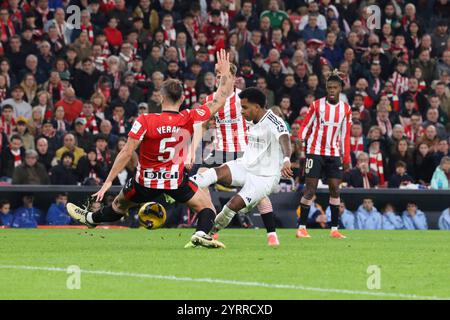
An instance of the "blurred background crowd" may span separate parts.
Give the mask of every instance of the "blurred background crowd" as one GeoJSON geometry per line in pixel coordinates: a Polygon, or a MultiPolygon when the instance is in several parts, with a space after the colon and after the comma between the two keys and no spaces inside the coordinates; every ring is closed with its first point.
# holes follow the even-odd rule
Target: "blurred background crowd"
{"type": "MultiPolygon", "coordinates": [[[[280,190],[292,190],[302,183],[304,154],[299,147],[297,133],[311,101],[325,96],[325,76],[336,67],[343,73],[344,87],[340,98],[352,105],[353,124],[351,132],[352,169],[345,174],[344,186],[366,188],[384,187],[449,189],[450,165],[449,137],[450,129],[450,42],[449,37],[450,5],[448,0],[384,1],[323,0],[319,1],[295,0],[284,1],[270,0],[96,0],[88,1],[4,0],[0,7],[0,183],[5,184],[24,184],[99,185],[104,180],[117,154],[126,142],[126,135],[135,118],[143,112],[159,112],[161,108],[160,86],[165,79],[174,78],[183,80],[186,97],[183,108],[197,108],[215,89],[214,60],[217,49],[226,48],[238,69],[237,88],[256,86],[266,93],[269,108],[284,118],[291,131],[294,148],[292,159],[295,169],[295,181],[281,181],[280,190]],[[67,9],[71,4],[81,8],[80,28],[73,28],[76,21],[67,9]],[[369,5],[378,5],[381,15],[373,18],[369,5]]],[[[136,166],[136,156],[114,182],[123,185],[136,166]]]]}

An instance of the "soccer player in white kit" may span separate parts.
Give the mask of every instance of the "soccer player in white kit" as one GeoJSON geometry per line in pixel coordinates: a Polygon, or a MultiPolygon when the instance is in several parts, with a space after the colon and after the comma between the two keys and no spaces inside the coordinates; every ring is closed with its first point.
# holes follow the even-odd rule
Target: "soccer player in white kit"
{"type": "MultiPolygon", "coordinates": [[[[193,177],[199,187],[208,186],[217,182],[242,188],[236,195],[232,197],[215,219],[214,230],[218,231],[226,227],[230,222],[236,213],[242,210],[248,211],[255,206],[264,198],[270,195],[279,182],[281,176],[288,178],[293,175],[290,161],[291,149],[289,132],[283,120],[265,107],[266,103],[266,98],[263,92],[256,88],[248,88],[239,93],[242,107],[241,112],[247,121],[253,121],[254,125],[248,132],[248,144],[242,157],[226,163],[219,167],[210,169],[193,177]]],[[[278,241],[276,233],[268,233],[269,245],[276,245],[278,241]]],[[[265,224],[274,223],[273,212],[265,215],[265,224]]]]}
{"type": "MultiPolygon", "coordinates": [[[[225,105],[213,118],[215,123],[215,130],[216,136],[214,140],[214,149],[204,160],[202,165],[197,172],[200,174],[211,168],[218,167],[227,162],[241,158],[248,143],[248,137],[247,133],[251,124],[247,122],[241,112],[241,101],[239,97],[240,89],[235,88],[233,94],[227,98],[225,105]]],[[[272,204],[269,198],[265,197],[256,205],[257,209],[260,214],[266,228],[268,236],[268,242],[270,246],[275,246],[279,244],[273,219],[273,209],[272,204]]],[[[201,135],[194,134],[193,152],[194,156],[201,139],[201,135]]],[[[237,71],[236,65],[230,64],[230,71],[234,78],[237,71]]],[[[202,131],[205,132],[208,128],[208,120],[202,124],[202,131]]],[[[220,81],[221,75],[216,69],[216,80],[218,85],[220,81]]],[[[206,98],[206,102],[212,101],[214,97],[213,93],[206,98]]],[[[253,208],[247,208],[247,209],[238,213],[245,214],[253,208]]],[[[209,195],[208,185],[202,189],[209,195]]],[[[217,241],[217,234],[212,235],[217,241]]]]}

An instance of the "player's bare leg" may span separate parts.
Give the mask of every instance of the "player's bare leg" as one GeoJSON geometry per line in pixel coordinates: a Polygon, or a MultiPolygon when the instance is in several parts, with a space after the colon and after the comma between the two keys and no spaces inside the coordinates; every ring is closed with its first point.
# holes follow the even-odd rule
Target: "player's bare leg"
{"type": "MultiPolygon", "coordinates": [[[[210,185],[218,182],[228,186],[232,185],[232,175],[228,166],[225,164],[220,167],[202,170],[200,168],[199,172],[194,179],[199,186],[206,189],[210,185]]],[[[267,196],[259,202],[257,206],[262,218],[268,234],[268,239],[269,245],[274,246],[280,245],[278,239],[275,229],[275,224],[272,205],[270,200],[267,196]]],[[[222,210],[223,214],[219,219],[221,222],[218,226],[218,228],[214,228],[213,233],[214,231],[213,237],[217,240],[217,231],[225,227],[219,227],[223,225],[227,226],[231,221],[235,214],[231,212],[224,207],[225,211],[222,210]]],[[[246,213],[254,209],[246,207],[244,202],[243,207],[237,211],[234,212],[246,213]]]]}
{"type": "Polygon", "coordinates": [[[191,242],[185,247],[198,246],[198,245],[210,248],[225,248],[224,244],[212,238],[209,233],[213,227],[214,221],[216,214],[214,207],[211,200],[210,196],[206,194],[203,190],[199,188],[192,198],[186,202],[186,205],[192,210],[198,213],[197,229],[193,236],[192,235],[191,242]]]}
{"type": "Polygon", "coordinates": [[[331,229],[330,236],[334,238],[347,238],[340,233],[338,229],[339,221],[339,208],[340,202],[339,186],[341,182],[341,179],[332,178],[328,180],[329,189],[330,195],[329,202],[331,214],[331,229]]]}
{"type": "Polygon", "coordinates": [[[216,216],[214,223],[213,232],[217,232],[222,229],[226,228],[236,214],[247,206],[245,202],[238,193],[237,195],[233,196],[223,208],[221,212],[216,216]]]}
{"type": "Polygon", "coordinates": [[[303,191],[303,195],[300,202],[300,216],[298,220],[298,227],[296,235],[297,238],[311,238],[307,231],[306,226],[311,204],[312,204],[314,196],[315,196],[319,180],[317,178],[313,178],[307,177],[305,180],[305,187],[303,191]]]}
{"type": "Polygon", "coordinates": [[[95,228],[96,225],[103,223],[108,223],[115,222],[119,220],[129,212],[127,211],[131,208],[139,205],[126,199],[122,191],[116,197],[113,202],[111,206],[106,206],[95,212],[90,212],[88,207],[84,209],[79,207],[72,203],[68,203],[66,207],[70,216],[75,220],[91,228],[95,228]]]}

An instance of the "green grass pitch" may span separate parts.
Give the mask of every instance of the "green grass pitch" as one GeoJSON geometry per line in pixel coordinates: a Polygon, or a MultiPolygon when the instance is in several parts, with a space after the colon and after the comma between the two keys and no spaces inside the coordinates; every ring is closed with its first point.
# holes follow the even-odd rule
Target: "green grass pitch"
{"type": "Polygon", "coordinates": [[[348,239],[330,239],[326,230],[311,230],[312,239],[296,239],[294,230],[278,230],[281,246],[277,248],[268,248],[264,230],[251,230],[233,229],[222,231],[220,238],[228,247],[218,250],[199,248],[183,249],[193,230],[185,229],[162,229],[153,231],[132,229],[128,230],[89,230],[85,229],[31,230],[6,229],[0,231],[1,248],[0,253],[0,299],[381,299],[450,298],[450,232],[438,231],[344,231],[348,239]],[[80,281],[81,289],[67,289],[67,279],[72,275],[66,272],[67,266],[78,265],[81,270],[80,281]],[[380,267],[380,289],[369,289],[367,285],[376,274],[368,273],[368,268],[372,265],[380,267]]]}

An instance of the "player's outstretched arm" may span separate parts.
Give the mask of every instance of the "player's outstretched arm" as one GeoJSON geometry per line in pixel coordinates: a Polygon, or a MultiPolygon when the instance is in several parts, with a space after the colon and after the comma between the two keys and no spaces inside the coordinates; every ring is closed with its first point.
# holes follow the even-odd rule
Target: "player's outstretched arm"
{"type": "Polygon", "coordinates": [[[96,201],[102,201],[105,194],[108,191],[117,175],[121,172],[132,158],[134,152],[140,144],[140,141],[130,137],[129,136],[127,142],[123,148],[119,153],[116,158],[112,167],[101,189],[97,193],[93,194],[93,197],[96,197],[96,201]]]}
{"type": "Polygon", "coordinates": [[[290,159],[292,152],[292,151],[289,134],[284,134],[279,137],[279,141],[282,151],[284,159],[283,162],[283,166],[281,170],[281,174],[283,178],[289,178],[293,176],[293,172],[291,168],[291,164],[290,159]]]}
{"type": "Polygon", "coordinates": [[[217,61],[216,68],[217,72],[221,74],[221,77],[218,89],[217,90],[214,95],[213,101],[208,103],[207,104],[211,112],[211,116],[218,112],[224,105],[227,98],[233,93],[234,81],[230,69],[229,53],[222,49],[217,53],[217,61]]]}

